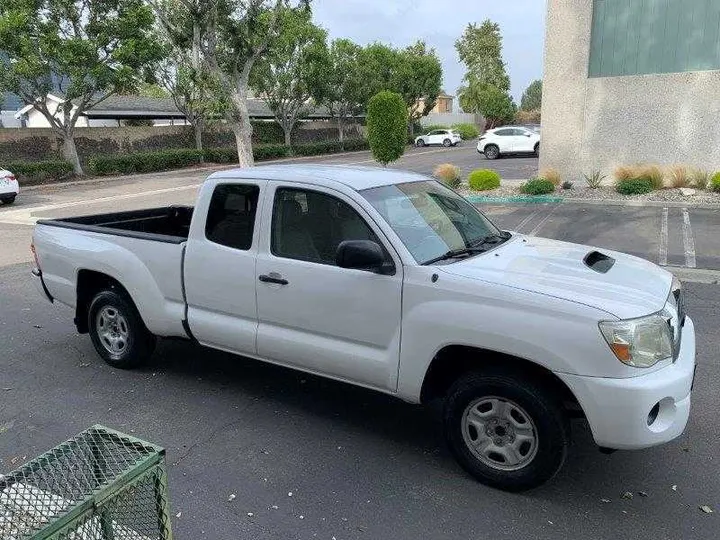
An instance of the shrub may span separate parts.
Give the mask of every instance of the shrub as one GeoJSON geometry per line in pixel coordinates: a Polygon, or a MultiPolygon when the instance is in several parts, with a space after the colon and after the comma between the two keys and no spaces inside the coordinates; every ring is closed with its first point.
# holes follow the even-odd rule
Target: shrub
{"type": "Polygon", "coordinates": [[[463,140],[469,140],[477,138],[480,134],[477,126],[473,124],[469,123],[459,123],[453,125],[451,129],[459,134],[463,140]]]}
{"type": "Polygon", "coordinates": [[[689,185],[694,188],[699,189],[707,189],[711,176],[709,172],[705,170],[698,168],[692,168],[689,172],[689,185]]]}
{"type": "Polygon", "coordinates": [[[667,168],[667,174],[670,187],[677,188],[686,187],[689,183],[689,172],[687,167],[683,165],[673,165],[667,168]]]}
{"type": "Polygon", "coordinates": [[[309,156],[340,152],[342,149],[340,143],[337,141],[332,141],[328,142],[319,142],[293,146],[293,153],[300,156],[309,156]]]}
{"type": "Polygon", "coordinates": [[[710,190],[715,191],[720,191],[720,172],[716,172],[711,178],[708,185],[710,190]]]}
{"type": "Polygon", "coordinates": [[[496,171],[487,169],[479,169],[471,172],[468,177],[468,182],[471,189],[478,191],[484,191],[499,188],[501,177],[496,171]]]}
{"type": "Polygon", "coordinates": [[[205,162],[214,163],[236,163],[238,159],[236,148],[225,148],[211,149],[205,148],[203,151],[205,162]]]}
{"type": "Polygon", "coordinates": [[[604,175],[599,170],[595,170],[590,175],[584,174],[583,175],[587,184],[590,189],[596,189],[600,187],[603,180],[607,177],[604,175]]]}
{"type": "Polygon", "coordinates": [[[562,184],[562,189],[567,190],[568,190],[572,189],[573,185],[573,182],[569,181],[564,181],[562,184]]]}
{"type": "Polygon", "coordinates": [[[407,140],[407,109],[401,95],[388,91],[381,91],[370,99],[367,109],[367,136],[374,159],[383,165],[385,165],[398,159],[403,155],[407,140]]]}
{"type": "Polygon", "coordinates": [[[448,186],[455,189],[459,187],[461,183],[460,175],[460,171],[457,166],[450,164],[441,164],[436,167],[433,174],[435,178],[440,180],[448,186]]]}
{"type": "Polygon", "coordinates": [[[616,192],[626,195],[644,194],[654,191],[654,186],[653,181],[649,178],[632,178],[620,180],[616,185],[616,192]]]}
{"type": "MultiPolygon", "coordinates": [[[[343,142],[343,146],[345,151],[350,151],[369,150],[369,145],[367,139],[350,139],[343,142]]],[[[411,145],[414,141],[414,138],[411,143],[411,145]]]]}
{"type": "Polygon", "coordinates": [[[531,195],[542,195],[551,193],[555,191],[555,185],[549,180],[542,178],[533,178],[521,186],[521,192],[531,195]]]}
{"type": "Polygon", "coordinates": [[[50,161],[28,162],[14,162],[4,163],[3,167],[13,173],[16,177],[21,185],[28,185],[59,181],[73,175],[73,166],[69,162],[57,160],[50,161]]]}
{"type": "Polygon", "coordinates": [[[154,152],[146,152],[114,156],[94,156],[88,160],[89,170],[94,174],[99,176],[117,174],[125,174],[142,173],[181,168],[200,163],[203,153],[194,149],[177,149],[154,152]]]}
{"type": "Polygon", "coordinates": [[[538,177],[549,181],[556,187],[560,185],[561,181],[561,177],[558,171],[552,168],[547,168],[549,169],[544,169],[540,171],[538,177]]]}
{"type": "Polygon", "coordinates": [[[636,164],[638,165],[626,166],[620,166],[615,169],[615,177],[618,182],[628,180],[646,179],[650,181],[654,189],[661,189],[664,187],[663,182],[664,177],[662,169],[656,165],[636,164]]]}

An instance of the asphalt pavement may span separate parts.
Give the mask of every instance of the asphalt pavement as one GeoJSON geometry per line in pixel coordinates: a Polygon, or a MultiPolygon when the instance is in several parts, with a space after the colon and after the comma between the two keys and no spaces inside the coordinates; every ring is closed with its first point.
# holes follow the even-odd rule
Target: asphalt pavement
{"type": "MultiPolygon", "coordinates": [[[[62,186],[24,192],[13,207],[0,208],[0,444],[0,472],[6,472],[97,422],[167,447],[174,534],[177,539],[420,539],[471,538],[475,539],[580,538],[636,539],[717,538],[720,505],[720,439],[716,428],[720,399],[720,337],[720,287],[709,284],[686,282],[687,308],[697,328],[698,366],[690,425],[679,440],[653,449],[600,455],[583,423],[573,424],[574,443],[566,466],[552,482],[527,494],[508,494],[479,485],[456,465],[442,439],[437,406],[415,407],[377,393],[177,341],[162,341],[151,365],[135,371],[113,370],[97,358],[88,337],[75,334],[70,309],[48,304],[34,289],[28,277],[31,224],[37,218],[192,202],[206,169],[62,186]],[[716,509],[712,515],[699,511],[701,504],[716,509]]],[[[491,206],[483,208],[505,228],[621,249],[658,261],[665,241],[667,265],[688,266],[688,254],[681,229],[683,209],[669,209],[667,240],[661,236],[663,208],[568,205],[491,206]]],[[[489,165],[470,148],[414,150],[396,166],[428,173],[437,163],[451,161],[466,169],[489,165]]],[[[713,238],[717,211],[690,208],[697,267],[720,267],[713,238]]],[[[511,166],[520,171],[538,166],[531,158],[512,158],[491,163],[511,166]]],[[[369,164],[366,152],[319,159],[323,161],[369,164]]]]}

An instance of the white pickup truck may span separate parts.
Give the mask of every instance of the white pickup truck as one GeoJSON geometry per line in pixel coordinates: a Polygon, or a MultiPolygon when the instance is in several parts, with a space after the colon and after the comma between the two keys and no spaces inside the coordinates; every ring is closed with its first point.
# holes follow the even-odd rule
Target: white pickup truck
{"type": "Polygon", "coordinates": [[[670,441],[682,433],[688,421],[695,364],[695,333],[692,320],[685,315],[680,283],[668,272],[645,260],[616,252],[502,231],[459,195],[426,176],[397,170],[306,165],[266,166],[215,173],[203,183],[195,208],[173,207],[38,222],[34,234],[35,280],[47,299],[74,307],[77,330],[89,334],[99,355],[111,365],[127,369],[149,359],[158,336],[187,338],[211,347],[378,390],[417,404],[444,398],[444,429],[449,447],[464,468],[484,483],[508,490],[524,490],[549,480],[563,465],[570,441],[570,417],[584,417],[601,449],[639,449],[670,441]]]}

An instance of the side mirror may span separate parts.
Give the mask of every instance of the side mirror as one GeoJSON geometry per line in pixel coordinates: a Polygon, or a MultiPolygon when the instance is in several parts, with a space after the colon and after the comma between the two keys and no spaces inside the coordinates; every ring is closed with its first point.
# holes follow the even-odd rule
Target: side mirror
{"type": "Polygon", "coordinates": [[[376,242],[368,240],[347,240],[341,242],[338,246],[336,252],[336,263],[338,267],[344,268],[364,270],[375,272],[380,272],[384,267],[386,260],[382,249],[376,242]]]}
{"type": "Polygon", "coordinates": [[[529,133],[526,133],[525,135],[526,137],[530,137],[533,135],[529,133]]]}

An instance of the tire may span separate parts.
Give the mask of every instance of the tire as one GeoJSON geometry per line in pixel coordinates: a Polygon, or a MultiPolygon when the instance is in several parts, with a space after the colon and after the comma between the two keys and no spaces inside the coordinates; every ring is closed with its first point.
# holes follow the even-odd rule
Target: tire
{"type": "Polygon", "coordinates": [[[425,145],[425,143],[423,139],[418,139],[416,142],[416,146],[419,147],[424,147],[425,145]]]}
{"type": "Polygon", "coordinates": [[[443,140],[443,146],[447,148],[448,147],[452,146],[452,143],[450,139],[447,139],[443,140]]]}
{"type": "Polygon", "coordinates": [[[88,312],[88,327],[92,342],[96,350],[103,360],[114,368],[127,369],[136,367],[146,362],[151,356],[156,344],[156,337],[148,330],[134,304],[127,295],[115,289],[100,291],[92,300],[88,312]]]}
{"type": "Polygon", "coordinates": [[[9,205],[14,203],[16,198],[16,195],[12,195],[14,196],[6,197],[1,199],[3,204],[5,204],[9,205]]]}
{"type": "Polygon", "coordinates": [[[540,143],[536,143],[535,147],[534,148],[534,155],[537,157],[539,157],[540,153],[540,143]]]}
{"type": "Polygon", "coordinates": [[[484,152],[486,159],[491,160],[495,160],[500,156],[499,147],[493,144],[485,146],[484,152]]]}
{"type": "Polygon", "coordinates": [[[463,376],[454,383],[447,396],[444,409],[444,428],[446,441],[459,464],[480,482],[493,487],[512,492],[522,491],[539,486],[554,477],[564,464],[570,442],[570,431],[568,419],[559,402],[553,398],[553,391],[538,383],[509,371],[496,369],[481,373],[474,372],[463,376]],[[506,452],[509,459],[503,454],[494,449],[506,452]]]}

